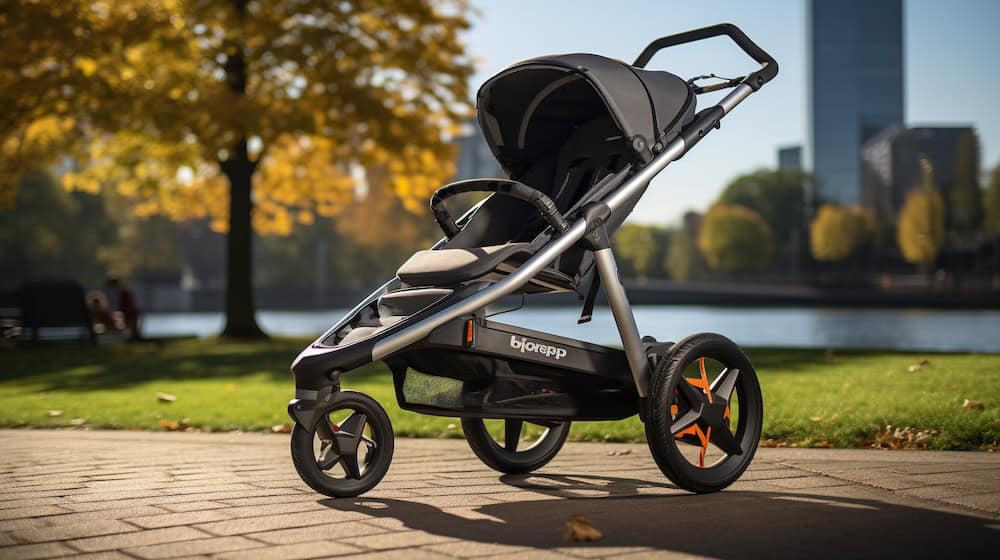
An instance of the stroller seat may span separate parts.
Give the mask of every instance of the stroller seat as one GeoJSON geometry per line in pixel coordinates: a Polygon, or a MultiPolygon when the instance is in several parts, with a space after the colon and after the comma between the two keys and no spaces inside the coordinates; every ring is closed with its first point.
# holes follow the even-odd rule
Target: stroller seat
{"type": "Polygon", "coordinates": [[[496,269],[500,265],[517,254],[530,254],[530,243],[507,243],[482,247],[429,250],[421,250],[412,255],[397,271],[397,276],[405,283],[415,286],[452,285],[482,277],[496,269]]]}
{"type": "MultiPolygon", "coordinates": [[[[428,250],[417,251],[397,270],[397,275],[401,281],[411,286],[450,286],[478,279],[493,280],[512,271],[522,262],[533,254],[531,243],[519,242],[480,247],[428,250]]],[[[572,280],[569,276],[551,268],[545,268],[536,276],[528,287],[526,291],[555,291],[572,289],[572,280]]]]}

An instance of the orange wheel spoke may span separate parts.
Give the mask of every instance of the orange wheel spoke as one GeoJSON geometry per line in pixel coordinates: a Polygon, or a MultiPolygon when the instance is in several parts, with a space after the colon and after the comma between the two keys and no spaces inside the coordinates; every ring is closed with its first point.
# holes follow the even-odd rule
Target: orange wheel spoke
{"type": "Polygon", "coordinates": [[[709,441],[711,436],[711,432],[712,428],[710,426],[705,434],[699,433],[701,440],[702,445],[699,454],[699,467],[704,469],[704,462],[705,456],[708,446],[709,441]]]}
{"type": "Polygon", "coordinates": [[[707,374],[705,364],[705,357],[698,358],[699,364],[699,370],[701,378],[701,385],[707,396],[709,404],[712,402],[712,393],[707,378],[707,374]]]}

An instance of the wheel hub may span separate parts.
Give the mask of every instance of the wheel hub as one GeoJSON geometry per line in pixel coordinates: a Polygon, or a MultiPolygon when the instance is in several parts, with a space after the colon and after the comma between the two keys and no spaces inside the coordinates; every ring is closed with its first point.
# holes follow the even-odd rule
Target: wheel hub
{"type": "Polygon", "coordinates": [[[699,467],[704,467],[704,457],[710,442],[729,455],[743,455],[743,450],[731,431],[729,403],[739,375],[739,369],[725,369],[712,384],[708,383],[704,357],[698,359],[700,378],[681,377],[675,395],[688,406],[682,414],[679,407],[671,407],[675,417],[671,426],[671,431],[675,439],[681,439],[700,446],[699,467]]]}

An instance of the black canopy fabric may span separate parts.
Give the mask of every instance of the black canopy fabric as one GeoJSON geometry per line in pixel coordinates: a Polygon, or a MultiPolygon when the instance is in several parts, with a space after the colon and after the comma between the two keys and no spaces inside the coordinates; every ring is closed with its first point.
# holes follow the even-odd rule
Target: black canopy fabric
{"type": "Polygon", "coordinates": [[[694,93],[684,80],[667,72],[637,69],[623,62],[592,54],[567,54],[531,59],[514,65],[487,80],[479,90],[477,102],[479,120],[487,141],[498,161],[515,178],[552,150],[559,147],[582,125],[610,118],[612,126],[601,130],[617,130],[621,137],[602,139],[619,141],[642,161],[649,161],[653,145],[666,143],[686,124],[692,120],[695,108],[694,93]]]}

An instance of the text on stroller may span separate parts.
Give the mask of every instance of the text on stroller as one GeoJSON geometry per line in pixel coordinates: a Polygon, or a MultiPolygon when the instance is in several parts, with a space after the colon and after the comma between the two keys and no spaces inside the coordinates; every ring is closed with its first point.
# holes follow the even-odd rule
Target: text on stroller
{"type": "Polygon", "coordinates": [[[528,352],[538,353],[550,357],[554,357],[557,361],[568,354],[566,349],[555,346],[541,344],[528,340],[523,337],[519,338],[512,334],[510,344],[513,349],[516,349],[523,353],[528,352]]]}

